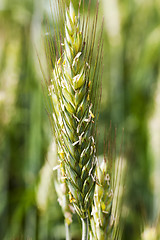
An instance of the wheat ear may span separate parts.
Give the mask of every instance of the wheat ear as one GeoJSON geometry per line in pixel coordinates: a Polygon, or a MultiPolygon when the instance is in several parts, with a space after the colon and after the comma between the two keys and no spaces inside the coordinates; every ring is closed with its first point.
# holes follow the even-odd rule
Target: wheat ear
{"type": "MultiPolygon", "coordinates": [[[[121,210],[122,197],[123,187],[123,178],[125,170],[124,165],[124,160],[122,168],[122,159],[120,158],[116,160],[113,153],[110,152],[114,150],[109,150],[108,159],[104,156],[103,160],[97,165],[96,174],[99,184],[95,187],[94,200],[92,210],[92,217],[90,221],[91,222],[90,237],[91,240],[106,240],[110,239],[115,240],[121,240],[120,224],[119,222],[121,210]]],[[[113,141],[110,138],[109,141],[113,141]]]]}
{"type": "Polygon", "coordinates": [[[66,10],[65,25],[65,32],[64,41],[59,50],[60,58],[56,61],[51,80],[51,84],[49,88],[49,94],[51,98],[53,114],[54,130],[58,147],[61,151],[61,155],[60,164],[62,165],[65,175],[65,179],[69,189],[70,201],[73,205],[76,211],[82,220],[83,232],[82,239],[88,239],[88,213],[91,209],[95,186],[96,149],[95,145],[97,120],[98,114],[97,109],[99,101],[99,80],[101,76],[100,65],[102,58],[102,46],[100,41],[97,51],[96,60],[94,66],[92,64],[92,60],[96,29],[97,13],[95,17],[92,28],[91,36],[90,39],[87,32],[88,27],[87,22],[81,25],[80,22],[80,15],[76,16],[76,15],[71,2],[68,10],[66,10]]]}

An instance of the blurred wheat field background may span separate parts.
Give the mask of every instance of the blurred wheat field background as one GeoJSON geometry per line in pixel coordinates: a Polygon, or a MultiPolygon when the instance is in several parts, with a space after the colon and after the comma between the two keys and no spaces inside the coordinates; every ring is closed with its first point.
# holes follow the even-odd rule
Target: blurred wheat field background
{"type": "MultiPolygon", "coordinates": [[[[49,240],[53,239],[58,240],[65,239],[64,219],[56,195],[53,178],[56,173],[52,170],[56,163],[56,153],[53,135],[45,107],[45,102],[41,83],[43,79],[37,56],[36,49],[44,67],[45,59],[42,48],[43,37],[47,37],[45,30],[45,15],[52,24],[50,5],[49,1],[27,0],[1,0],[0,5],[0,224],[0,239],[8,240],[23,239],[49,240]]],[[[156,239],[154,231],[160,231],[158,227],[160,192],[160,163],[159,159],[160,151],[160,114],[159,110],[160,102],[160,0],[100,0],[98,25],[99,30],[104,15],[104,35],[102,96],[98,126],[99,144],[98,154],[103,156],[104,132],[108,130],[111,122],[114,127],[118,128],[117,141],[120,147],[122,131],[124,127],[124,141],[123,146],[127,167],[127,174],[125,180],[124,199],[122,212],[123,226],[122,240],[156,239]]],[[[73,239],[79,240],[81,229],[79,219],[74,214],[74,222],[71,227],[73,239]]],[[[93,16],[96,4],[96,0],[91,0],[91,19],[93,16]]],[[[79,8],[77,0],[73,2],[75,9],[79,8]]],[[[85,0],[85,15],[87,12],[88,0],[85,0]]]]}

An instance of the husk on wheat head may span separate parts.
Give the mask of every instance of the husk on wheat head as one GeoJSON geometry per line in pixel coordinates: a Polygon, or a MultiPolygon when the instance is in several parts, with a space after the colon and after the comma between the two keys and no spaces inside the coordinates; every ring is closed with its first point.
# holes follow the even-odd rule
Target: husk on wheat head
{"type": "MultiPolygon", "coordinates": [[[[59,30],[55,38],[56,46],[55,46],[49,41],[48,47],[55,59],[54,68],[52,72],[49,88],[49,93],[52,113],[51,120],[53,123],[54,131],[56,139],[60,164],[64,172],[64,177],[68,187],[69,191],[68,193],[70,201],[73,204],[76,211],[82,219],[85,219],[92,204],[95,186],[96,148],[96,132],[98,113],[97,109],[99,104],[100,94],[99,88],[101,75],[100,69],[102,61],[102,49],[101,34],[95,58],[95,62],[93,64],[93,55],[95,40],[97,21],[97,12],[96,14],[90,32],[89,30],[88,15],[85,20],[80,18],[80,14],[76,15],[71,2],[70,3],[69,8],[65,9],[65,15],[62,9],[61,13],[64,18],[65,24],[64,31],[63,30],[63,25],[59,33],[59,30]]],[[[98,13],[98,3],[97,5],[97,11],[98,13]]],[[[52,63],[54,62],[52,55],[52,63]]]]}

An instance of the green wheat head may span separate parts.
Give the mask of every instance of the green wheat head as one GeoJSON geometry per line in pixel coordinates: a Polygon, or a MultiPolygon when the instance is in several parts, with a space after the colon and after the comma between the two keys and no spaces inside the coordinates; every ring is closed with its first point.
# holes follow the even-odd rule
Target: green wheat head
{"type": "MultiPolygon", "coordinates": [[[[48,42],[47,52],[49,49],[52,63],[50,66],[55,65],[51,72],[51,77],[48,89],[50,98],[51,110],[52,113],[50,117],[54,129],[57,145],[59,160],[63,177],[69,191],[65,193],[74,207],[79,216],[83,219],[87,217],[93,201],[94,192],[96,180],[95,181],[96,158],[96,132],[98,113],[98,108],[100,97],[100,84],[102,60],[102,35],[100,35],[100,39],[98,43],[95,63],[93,63],[93,55],[95,40],[97,22],[97,12],[96,14],[92,24],[91,31],[89,31],[88,15],[86,21],[80,17],[80,14],[76,15],[71,2],[68,8],[63,13],[62,2],[58,1],[59,8],[64,19],[64,27],[60,28],[60,32],[55,29],[56,34],[55,39],[55,47],[50,39],[48,42]]],[[[98,3],[97,5],[97,11],[98,13],[98,3]]]]}
{"type": "MultiPolygon", "coordinates": [[[[110,145],[109,148],[111,148],[107,154],[108,159],[105,156],[97,166],[96,171],[96,176],[99,183],[95,188],[94,198],[91,216],[90,223],[91,223],[90,230],[90,239],[97,240],[106,240],[110,239],[112,240],[121,239],[120,232],[120,224],[119,222],[121,210],[122,197],[123,189],[123,178],[125,169],[124,168],[124,162],[122,165],[122,159],[115,159],[115,155],[114,150],[115,146],[110,145]]],[[[111,135],[108,140],[111,141],[111,135]]]]}

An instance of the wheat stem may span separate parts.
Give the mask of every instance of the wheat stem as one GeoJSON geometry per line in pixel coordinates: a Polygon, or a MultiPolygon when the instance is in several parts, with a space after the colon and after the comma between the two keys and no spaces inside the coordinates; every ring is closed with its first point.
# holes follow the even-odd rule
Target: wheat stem
{"type": "Polygon", "coordinates": [[[66,221],[65,223],[65,228],[66,236],[66,240],[71,240],[70,233],[70,226],[66,221]]]}
{"type": "Polygon", "coordinates": [[[88,217],[84,218],[86,219],[81,219],[82,221],[82,240],[88,240],[88,217]]]}

